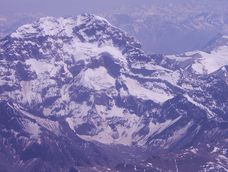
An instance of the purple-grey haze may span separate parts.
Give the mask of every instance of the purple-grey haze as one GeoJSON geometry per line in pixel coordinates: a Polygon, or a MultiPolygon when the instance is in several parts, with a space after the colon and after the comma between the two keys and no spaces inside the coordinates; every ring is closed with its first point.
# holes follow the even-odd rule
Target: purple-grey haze
{"type": "MultiPolygon", "coordinates": [[[[72,15],[80,13],[90,12],[94,13],[104,11],[108,11],[119,7],[125,5],[129,4],[136,5],[142,3],[142,1],[136,0],[0,0],[0,15],[8,15],[20,13],[43,13],[49,15],[72,15]]],[[[150,1],[144,0],[144,1],[145,3],[150,1]]]]}

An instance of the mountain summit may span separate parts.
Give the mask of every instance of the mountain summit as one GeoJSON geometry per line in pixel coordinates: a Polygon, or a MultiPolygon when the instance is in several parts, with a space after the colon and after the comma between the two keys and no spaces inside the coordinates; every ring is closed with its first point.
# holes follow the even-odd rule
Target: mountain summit
{"type": "MultiPolygon", "coordinates": [[[[7,161],[0,167],[8,169],[6,164],[12,164],[10,171],[16,171],[20,167],[22,171],[33,171],[39,167],[47,171],[63,171],[80,169],[86,171],[93,167],[102,170],[125,171],[168,170],[175,171],[178,165],[182,163],[180,170],[188,169],[189,163],[195,163],[194,171],[213,169],[227,170],[227,132],[228,92],[226,62],[211,72],[205,73],[196,73],[191,67],[197,62],[205,65],[203,56],[198,59],[175,56],[147,55],[141,49],[141,45],[136,40],[112,25],[106,19],[90,14],[86,14],[71,18],[58,18],[48,17],[42,18],[36,22],[19,27],[16,31],[0,41],[0,132],[0,141],[3,146],[0,151],[0,159],[7,155],[7,161]]],[[[216,54],[221,49],[216,49],[216,54]]],[[[224,45],[224,50],[228,45],[224,45]]]]}

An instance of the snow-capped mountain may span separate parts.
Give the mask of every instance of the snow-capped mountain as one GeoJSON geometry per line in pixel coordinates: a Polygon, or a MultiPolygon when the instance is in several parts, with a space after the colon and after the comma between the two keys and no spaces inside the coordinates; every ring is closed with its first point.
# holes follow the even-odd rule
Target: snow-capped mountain
{"type": "Polygon", "coordinates": [[[6,15],[0,14],[0,39],[4,38],[6,36],[11,33],[15,31],[18,27],[27,23],[30,23],[42,17],[42,15],[40,14],[16,14],[6,15]]]}
{"type": "Polygon", "coordinates": [[[220,36],[216,39],[206,47],[204,51],[196,51],[188,52],[178,55],[173,55],[167,56],[167,58],[163,60],[162,65],[166,65],[166,63],[172,68],[171,66],[180,68],[184,70],[190,70],[194,73],[203,75],[204,74],[210,74],[217,71],[227,65],[228,65],[228,48],[227,50],[228,44],[228,37],[226,36],[220,36]]]}
{"type": "MultiPolygon", "coordinates": [[[[226,57],[228,45],[222,44],[208,52],[192,52],[185,56],[169,56],[147,55],[142,51],[140,43],[121,30],[111,24],[104,18],[88,14],[84,14],[73,18],[61,18],[45,17],[31,24],[21,26],[14,32],[0,41],[0,97],[1,101],[0,125],[1,129],[0,140],[3,146],[0,152],[0,157],[9,156],[8,160],[3,164],[13,163],[11,171],[16,171],[19,167],[23,170],[34,170],[40,166],[47,171],[61,170],[63,171],[80,169],[86,171],[93,167],[100,168],[101,171],[110,170],[129,171],[174,170],[188,167],[189,163],[197,162],[194,171],[209,169],[227,170],[227,114],[228,108],[227,62],[226,57]],[[210,65],[212,61],[216,64],[212,70],[210,65]],[[194,66],[198,66],[197,71],[194,66]]],[[[2,165],[5,169],[7,165],[2,165]]]]}

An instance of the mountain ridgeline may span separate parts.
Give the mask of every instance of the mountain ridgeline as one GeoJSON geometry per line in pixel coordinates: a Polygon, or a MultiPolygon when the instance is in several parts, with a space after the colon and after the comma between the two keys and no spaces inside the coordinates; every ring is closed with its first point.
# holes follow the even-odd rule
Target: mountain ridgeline
{"type": "Polygon", "coordinates": [[[186,172],[207,171],[228,171],[228,45],[228,37],[224,35],[218,37],[203,51],[188,52],[178,55],[147,55],[141,48],[141,44],[121,30],[109,23],[106,19],[90,14],[85,14],[72,18],[64,18],[44,17],[33,23],[21,26],[17,30],[0,41],[0,163],[0,171],[10,172],[25,171],[37,172],[42,171],[68,172],[81,171],[89,172],[98,171],[118,171],[122,172],[135,171],[141,172],[164,171],[182,171],[186,172]]]}

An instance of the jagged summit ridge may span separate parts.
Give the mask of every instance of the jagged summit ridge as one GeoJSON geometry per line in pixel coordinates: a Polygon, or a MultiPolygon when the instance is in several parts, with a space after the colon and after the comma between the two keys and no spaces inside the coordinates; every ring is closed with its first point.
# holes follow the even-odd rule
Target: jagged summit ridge
{"type": "Polygon", "coordinates": [[[111,25],[107,20],[101,17],[90,14],[82,14],[84,15],[80,15],[75,18],[71,17],[70,18],[66,18],[60,17],[61,18],[49,17],[45,17],[41,18],[37,21],[31,24],[27,24],[20,27],[15,32],[11,34],[11,37],[16,38],[30,37],[34,34],[37,34],[41,36],[68,36],[68,37],[72,36],[74,27],[82,25],[88,25],[97,22],[100,24],[107,25],[111,25]]]}
{"type": "Polygon", "coordinates": [[[27,38],[35,36],[36,37],[42,36],[63,37],[71,37],[80,36],[83,41],[87,41],[91,42],[95,41],[95,38],[103,41],[107,40],[111,38],[110,32],[112,32],[112,36],[122,38],[128,38],[128,44],[135,47],[139,48],[141,47],[140,43],[136,41],[133,37],[128,36],[125,32],[114,26],[109,23],[106,19],[96,15],[86,13],[86,14],[79,15],[76,17],[70,17],[66,18],[60,17],[61,18],[49,17],[43,17],[31,24],[27,24],[20,27],[13,33],[10,36],[13,38],[27,38]]]}
{"type": "MultiPolygon", "coordinates": [[[[126,64],[127,59],[132,61],[138,56],[142,57],[146,57],[145,53],[140,49],[141,45],[134,38],[129,36],[121,30],[113,26],[105,19],[101,17],[90,14],[84,14],[78,16],[74,18],[63,18],[45,17],[40,19],[34,23],[25,25],[20,27],[13,33],[10,36],[13,41],[14,47],[8,49],[16,49],[16,51],[19,51],[25,48],[25,46],[36,45],[39,49],[40,56],[47,55],[54,51],[57,49],[64,54],[72,55],[73,57],[77,57],[76,61],[81,60],[85,60],[89,57],[96,57],[104,52],[113,55],[113,57],[117,57],[116,59],[121,61],[126,64]],[[130,56],[131,58],[127,58],[130,56]]],[[[7,38],[3,42],[7,45],[7,38]]],[[[17,53],[21,55],[21,52],[17,53]]]]}

